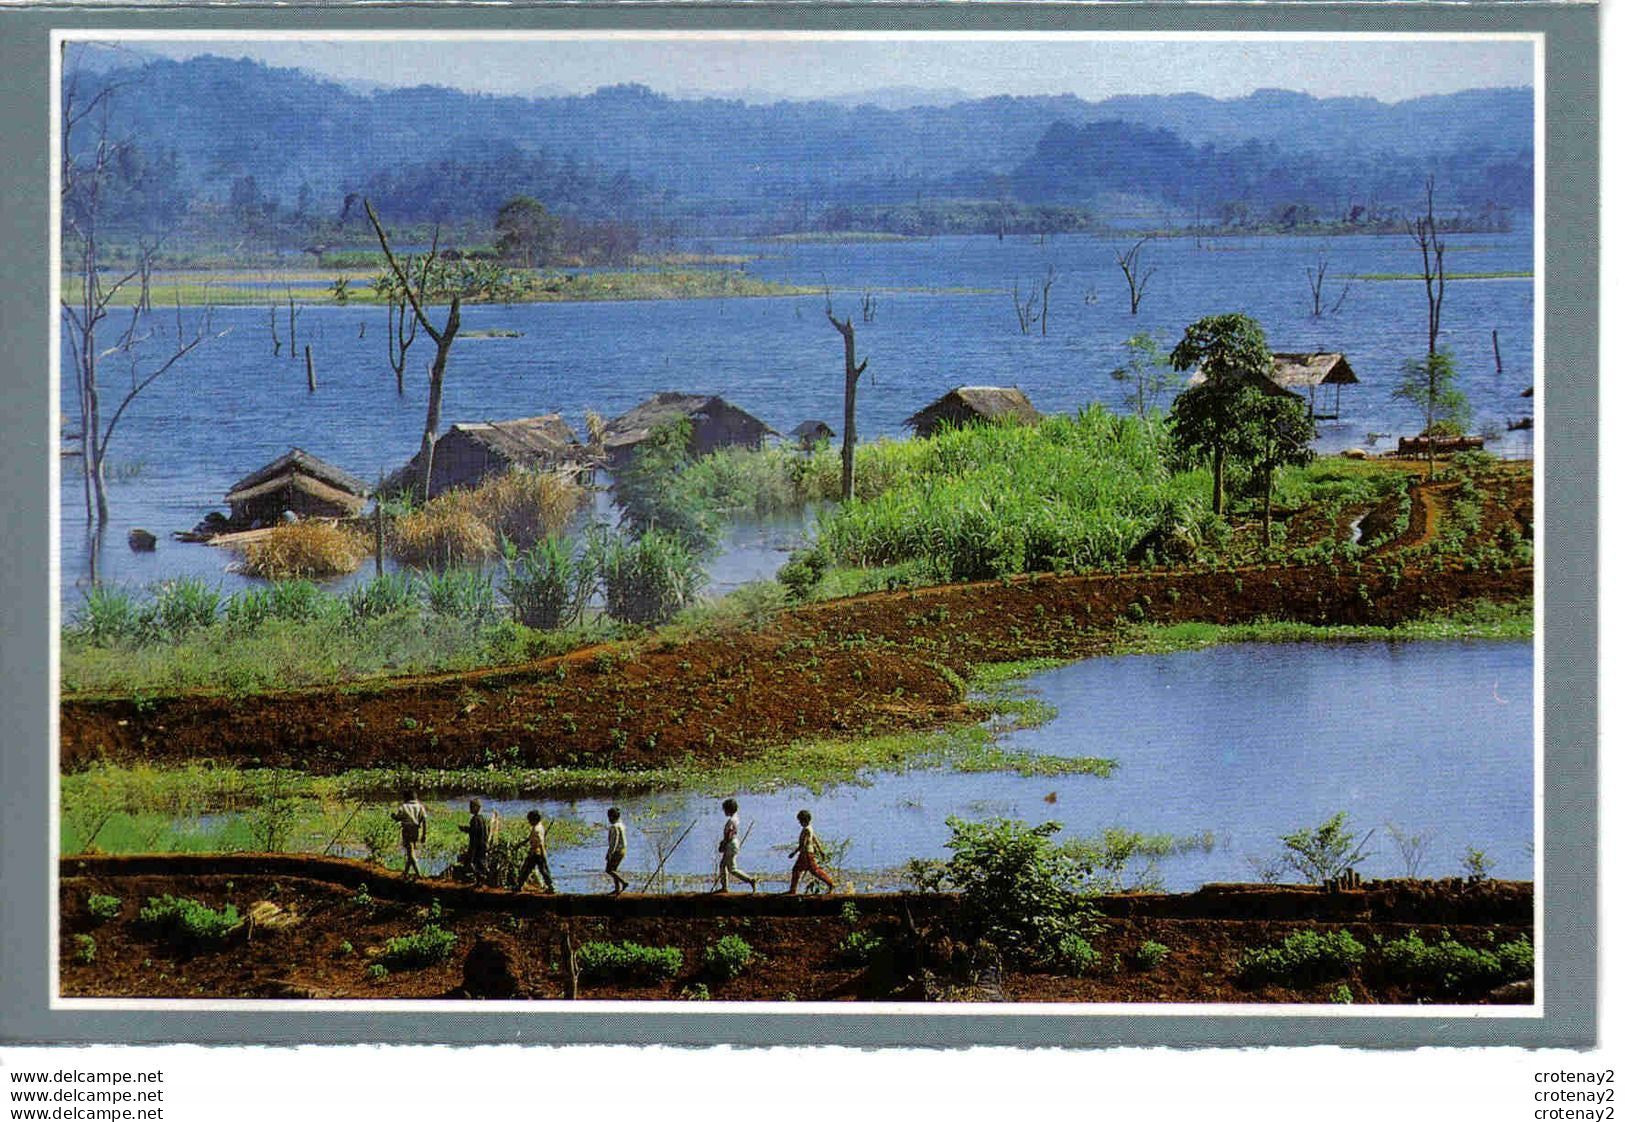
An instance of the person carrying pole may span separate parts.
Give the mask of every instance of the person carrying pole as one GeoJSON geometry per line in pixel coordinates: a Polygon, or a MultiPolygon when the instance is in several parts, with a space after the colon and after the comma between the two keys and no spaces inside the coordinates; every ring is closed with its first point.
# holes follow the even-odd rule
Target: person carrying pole
{"type": "Polygon", "coordinates": [[[467,862],[473,884],[477,886],[486,883],[490,823],[488,818],[481,813],[482,803],[478,797],[469,801],[470,818],[467,824],[459,827],[460,831],[468,835],[467,862]]]}
{"type": "Polygon", "coordinates": [[[512,889],[514,893],[522,892],[533,872],[537,873],[543,885],[544,892],[551,894],[555,892],[545,848],[545,830],[539,810],[533,809],[525,815],[530,828],[527,837],[527,854],[519,875],[519,879],[512,889]]]}
{"type": "Polygon", "coordinates": [[[427,811],[414,790],[409,789],[402,792],[402,803],[391,817],[399,823],[404,854],[403,874],[421,878],[423,874],[416,860],[417,847],[426,843],[427,811]]]}
{"type": "Polygon", "coordinates": [[[729,875],[750,885],[752,892],[756,892],[757,880],[737,869],[736,859],[741,846],[739,834],[738,802],[731,797],[724,800],[722,807],[727,816],[719,849],[720,855],[718,892],[725,893],[729,891],[729,875]]]}
{"type": "Polygon", "coordinates": [[[613,885],[610,895],[619,896],[630,884],[618,871],[626,851],[626,838],[625,827],[621,820],[620,809],[612,807],[607,812],[608,825],[605,873],[612,879],[613,885]]]}
{"type": "Polygon", "coordinates": [[[836,882],[818,863],[817,857],[827,857],[822,844],[810,826],[812,818],[810,811],[803,809],[796,816],[802,828],[792,857],[793,865],[788,894],[796,894],[801,877],[808,872],[834,892],[836,882]]]}

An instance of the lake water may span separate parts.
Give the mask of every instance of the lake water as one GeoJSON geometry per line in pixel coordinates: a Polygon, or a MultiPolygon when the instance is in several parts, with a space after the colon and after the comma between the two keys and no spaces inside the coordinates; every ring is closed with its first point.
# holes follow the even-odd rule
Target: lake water
{"type": "MultiPolygon", "coordinates": [[[[1020,384],[1041,411],[1069,411],[1096,400],[1121,408],[1122,389],[1108,375],[1124,360],[1122,341],[1137,330],[1156,333],[1171,346],[1186,324],[1203,315],[1242,310],[1261,321],[1275,350],[1343,350],[1362,383],[1343,392],[1341,420],[1321,423],[1319,447],[1330,452],[1376,439],[1378,449],[1420,426],[1413,411],[1390,398],[1402,360],[1425,353],[1426,306],[1421,282],[1326,279],[1327,304],[1349,285],[1340,313],[1311,318],[1305,271],[1324,248],[1334,275],[1414,272],[1417,253],[1405,237],[1247,238],[1158,240],[1143,252],[1152,275],[1138,316],[1131,316],[1113,253],[1123,240],[1065,235],[1039,245],[1029,238],[956,237],[897,243],[816,245],[715,243],[708,249],[764,254],[748,271],[768,279],[830,287],[838,313],[856,320],[859,355],[871,360],[858,397],[860,437],[903,436],[906,416],[958,384],[1020,384]],[[1048,336],[1019,333],[1010,288],[1031,285],[1054,265],[1048,336]],[[877,316],[863,323],[859,304],[865,288],[876,292],[877,316]]],[[[206,576],[229,592],[245,582],[224,572],[230,553],[167,539],[218,507],[231,483],[297,445],[370,481],[405,462],[417,448],[425,405],[429,344],[419,340],[405,396],[397,396],[384,353],[385,309],[326,305],[301,310],[298,340],[313,345],[319,389],[307,392],[302,359],[273,356],[265,308],[220,308],[213,326],[230,334],[201,348],[139,398],[121,421],[110,454],[112,521],[103,554],[102,579],[139,586],[181,574],[206,576]],[[137,525],[160,536],[155,554],[132,554],[123,543],[137,525]]],[[[442,412],[448,424],[560,411],[579,431],[587,409],[612,417],[660,389],[718,392],[783,432],[809,417],[838,421],[842,396],[841,341],[825,320],[823,296],[472,307],[464,312],[465,329],[518,329],[521,339],[460,339],[452,354],[442,412]]],[[[1453,348],[1478,427],[1497,432],[1532,406],[1520,393],[1532,383],[1533,281],[1451,280],[1445,295],[1443,342],[1453,348]],[[1496,372],[1491,330],[1498,329],[1503,370],[1496,372]]],[[[72,609],[88,572],[78,461],[62,460],[62,602],[72,609]]],[[[1533,267],[1530,233],[1449,238],[1446,262],[1460,272],[1528,271],[1533,267]]],[[[70,378],[63,378],[63,423],[76,428],[77,408],[70,378]]],[[[1511,433],[1499,443],[1505,452],[1527,454],[1529,433],[1511,433]]],[[[132,372],[108,363],[103,375],[109,396],[132,372]]],[[[778,544],[758,554],[764,576],[778,566],[778,544]]],[[[723,561],[737,579],[745,562],[723,561]]]]}
{"type": "MultiPolygon", "coordinates": [[[[1368,877],[1400,874],[1405,869],[1386,827],[1429,837],[1421,875],[1461,875],[1461,857],[1469,845],[1489,855],[1497,877],[1526,880],[1533,875],[1533,668],[1531,643],[1470,642],[1246,644],[1173,654],[1089,659],[1033,675],[1025,685],[1059,711],[1044,727],[1004,733],[1006,748],[1071,756],[1106,756],[1120,762],[1113,776],[1033,777],[917,770],[814,792],[793,788],[764,793],[701,790],[615,799],[630,823],[627,867],[639,874],[653,869],[651,832],[701,823],[668,861],[667,872],[701,877],[713,871],[723,795],[739,796],[742,822],[755,825],[740,867],[783,876],[789,867],[783,848],[797,837],[796,810],[808,808],[825,843],[849,841],[843,866],[849,880],[875,888],[897,883],[891,871],[910,857],[943,857],[949,815],[1060,821],[1064,836],[1092,836],[1113,825],[1149,834],[1212,835],[1212,847],[1160,859],[1159,872],[1170,890],[1189,890],[1208,882],[1258,879],[1253,863],[1280,855],[1280,836],[1344,811],[1357,840],[1374,828],[1361,871],[1368,877]]],[[[551,864],[564,890],[601,891],[602,847],[596,844],[552,853],[551,864]]],[[[602,824],[608,799],[569,801],[507,800],[494,803],[511,824],[535,806],[548,818],[568,816],[602,824]]],[[[440,822],[462,821],[457,802],[438,807],[440,822]]]]}

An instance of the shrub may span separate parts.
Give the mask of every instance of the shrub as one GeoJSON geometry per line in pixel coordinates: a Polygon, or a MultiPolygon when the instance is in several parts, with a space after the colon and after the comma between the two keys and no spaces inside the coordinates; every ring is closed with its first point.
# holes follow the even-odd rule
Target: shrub
{"type": "Polygon", "coordinates": [[[604,537],[597,551],[604,584],[606,611],[616,621],[638,624],[655,624],[667,621],[694,598],[703,578],[703,571],[696,555],[674,534],[658,529],[649,531],[632,541],[617,537],[604,537]]]}
{"type": "Polygon", "coordinates": [[[380,981],[389,975],[389,969],[381,963],[372,963],[366,969],[365,974],[371,980],[376,981],[380,981]]]}
{"type": "Polygon", "coordinates": [[[73,630],[75,635],[93,644],[104,646],[123,641],[135,641],[141,638],[143,629],[141,611],[136,599],[129,591],[105,585],[95,585],[88,591],[74,619],[73,630]]]}
{"type": "Polygon", "coordinates": [[[808,598],[823,578],[827,568],[827,559],[821,551],[814,548],[795,551],[776,573],[776,579],[783,585],[790,596],[799,600],[808,598]]]}
{"type": "Polygon", "coordinates": [[[345,604],[351,620],[361,620],[377,618],[415,606],[416,594],[414,583],[409,575],[399,573],[384,573],[363,584],[352,587],[345,595],[345,604]]]}
{"type": "Polygon", "coordinates": [[[1088,936],[1095,928],[1096,910],[1080,896],[1089,875],[1081,862],[1050,841],[1061,825],[1049,821],[1032,828],[1023,822],[1000,818],[984,823],[948,818],[951,834],[947,846],[952,852],[941,881],[963,895],[962,917],[971,938],[985,938],[1003,951],[1039,963],[1058,955],[1060,942],[1065,935],[1088,936]]]}
{"type": "Polygon", "coordinates": [[[617,943],[596,941],[585,943],[577,953],[577,964],[583,980],[642,980],[653,981],[677,976],[682,967],[682,951],[676,947],[651,947],[628,941],[617,943]]]}
{"type": "Polygon", "coordinates": [[[383,863],[399,846],[399,826],[385,812],[373,812],[362,815],[358,824],[358,836],[368,860],[377,863],[383,863]]]}
{"type": "Polygon", "coordinates": [[[272,771],[255,782],[256,804],[247,816],[249,829],[256,845],[264,852],[280,852],[286,848],[298,815],[298,802],[288,777],[280,771],[272,771]]]}
{"type": "Polygon", "coordinates": [[[336,576],[354,572],[371,550],[366,536],[350,528],[320,518],[274,526],[262,537],[243,546],[239,569],[247,575],[275,581],[336,576]]]}
{"type": "Polygon", "coordinates": [[[486,622],[496,617],[496,600],[490,577],[475,569],[454,569],[444,572],[427,574],[422,581],[423,596],[429,611],[436,615],[477,623],[486,622]]]}
{"type": "Polygon", "coordinates": [[[837,960],[847,965],[861,966],[869,964],[881,951],[885,945],[885,940],[875,932],[867,930],[855,930],[847,933],[837,944],[834,953],[837,960]]]}
{"type": "Polygon", "coordinates": [[[137,923],[155,936],[181,947],[203,947],[219,943],[242,922],[235,905],[228,904],[221,910],[212,909],[196,900],[165,895],[150,899],[140,910],[137,923]]]}
{"type": "Polygon", "coordinates": [[[1489,878],[1490,870],[1495,866],[1496,862],[1486,854],[1484,850],[1472,848],[1470,845],[1465,851],[1462,861],[1462,866],[1467,875],[1468,883],[1480,883],[1489,878]]]}
{"type": "Polygon", "coordinates": [[[1054,958],[1056,964],[1063,972],[1076,976],[1082,976],[1098,969],[1101,961],[1101,955],[1084,936],[1076,934],[1066,934],[1059,940],[1054,958]]]}
{"type": "Polygon", "coordinates": [[[122,899],[116,896],[101,894],[91,894],[86,903],[86,908],[91,917],[98,923],[105,923],[117,917],[122,907],[122,899]]]}
{"type": "Polygon", "coordinates": [[[596,570],[589,555],[577,556],[569,544],[558,537],[549,537],[522,551],[511,542],[505,543],[504,553],[505,579],[502,591],[512,608],[515,619],[529,627],[552,630],[578,619],[596,582],[596,570]]]}
{"type": "Polygon", "coordinates": [[[706,974],[724,981],[734,978],[743,972],[756,956],[748,942],[736,934],[728,934],[706,947],[702,955],[702,966],[706,974]]]}
{"type": "Polygon", "coordinates": [[[436,964],[449,958],[457,937],[454,933],[432,922],[413,934],[393,937],[387,941],[377,960],[388,970],[421,968],[436,964]]]}
{"type": "Polygon", "coordinates": [[[1339,811],[1317,827],[1305,827],[1281,838],[1285,848],[1283,858],[1286,864],[1303,876],[1306,883],[1315,884],[1338,876],[1369,856],[1363,850],[1363,842],[1357,847],[1350,832],[1345,829],[1346,812],[1339,811]]]}
{"type": "Polygon", "coordinates": [[[1328,933],[1305,929],[1290,934],[1278,945],[1244,950],[1238,966],[1243,981],[1249,984],[1269,982],[1293,988],[1304,988],[1346,976],[1358,966],[1365,952],[1364,945],[1344,930],[1328,933]]]}
{"type": "Polygon", "coordinates": [[[1354,1004],[1354,998],[1353,992],[1347,984],[1339,984],[1333,991],[1330,999],[1332,1003],[1339,1004],[1354,1004]]]}
{"type": "Polygon", "coordinates": [[[697,554],[708,552],[716,540],[716,525],[700,499],[681,482],[684,470],[692,463],[688,450],[693,428],[687,419],[681,418],[656,427],[615,475],[615,496],[622,510],[621,527],[632,532],[659,531],[679,541],[686,551],[697,554]]]}
{"type": "Polygon", "coordinates": [[[86,934],[74,935],[74,961],[80,964],[87,965],[93,963],[96,958],[97,944],[93,936],[86,934]]]}
{"type": "Polygon", "coordinates": [[[1151,970],[1161,964],[1171,952],[1169,947],[1155,940],[1147,939],[1140,943],[1134,953],[1134,962],[1137,967],[1143,970],[1151,970]]]}
{"type": "Polygon", "coordinates": [[[1533,945],[1524,937],[1485,948],[1474,948],[1458,941],[1445,931],[1437,943],[1427,944],[1414,930],[1401,939],[1389,940],[1380,947],[1378,957],[1380,971],[1391,981],[1431,993],[1449,996],[1490,989],[1510,981],[1532,977],[1534,965],[1533,945]]]}

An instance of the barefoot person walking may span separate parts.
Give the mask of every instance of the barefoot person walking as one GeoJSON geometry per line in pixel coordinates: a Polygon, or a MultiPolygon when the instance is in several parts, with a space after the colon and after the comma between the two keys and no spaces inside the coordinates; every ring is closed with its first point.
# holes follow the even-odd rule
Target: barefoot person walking
{"type": "Polygon", "coordinates": [[[525,815],[530,828],[527,837],[527,854],[519,875],[519,879],[511,890],[516,893],[523,891],[533,871],[538,874],[546,893],[553,894],[555,890],[548,863],[545,845],[545,829],[542,824],[542,816],[538,810],[533,809],[525,815]]]}
{"type": "Polygon", "coordinates": [[[399,823],[404,856],[403,874],[421,878],[423,874],[416,860],[416,847],[426,842],[427,811],[414,790],[405,790],[402,795],[402,803],[392,817],[399,823]]]}
{"type": "Polygon", "coordinates": [[[812,818],[810,811],[803,809],[796,816],[802,828],[792,857],[793,865],[788,893],[795,895],[801,878],[806,872],[825,884],[832,892],[835,888],[835,881],[818,863],[817,857],[827,857],[822,844],[810,826],[812,818]]]}
{"type": "Polygon", "coordinates": [[[473,884],[478,886],[487,882],[487,859],[490,836],[490,820],[482,812],[482,801],[478,798],[472,798],[469,803],[470,818],[468,824],[457,828],[468,836],[467,853],[467,864],[473,884]]]}
{"type": "Polygon", "coordinates": [[[757,880],[737,869],[736,859],[741,845],[739,834],[738,807],[737,801],[730,797],[723,802],[722,807],[727,816],[719,849],[721,856],[719,867],[719,883],[718,892],[725,893],[729,891],[729,875],[750,885],[753,893],[757,888],[757,880]]]}
{"type": "Polygon", "coordinates": [[[610,895],[620,895],[630,884],[618,871],[626,853],[626,838],[625,827],[621,820],[620,809],[612,807],[607,810],[608,827],[605,872],[612,879],[613,885],[610,895]]]}

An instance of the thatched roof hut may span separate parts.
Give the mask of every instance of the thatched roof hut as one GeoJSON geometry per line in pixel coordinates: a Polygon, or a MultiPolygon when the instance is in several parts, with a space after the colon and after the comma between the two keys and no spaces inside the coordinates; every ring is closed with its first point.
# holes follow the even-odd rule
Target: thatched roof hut
{"type": "Polygon", "coordinates": [[[834,428],[820,420],[812,419],[801,422],[789,433],[803,450],[809,450],[817,446],[820,442],[831,440],[836,436],[834,428]]]}
{"type": "Polygon", "coordinates": [[[689,453],[699,457],[722,447],[735,446],[756,447],[768,435],[779,435],[770,426],[718,396],[661,392],[610,421],[605,428],[604,443],[605,454],[612,468],[628,460],[639,445],[646,441],[654,431],[675,420],[687,419],[691,426],[689,453]]]}
{"type": "MultiPolygon", "coordinates": [[[[1278,352],[1273,354],[1273,365],[1270,376],[1252,379],[1256,388],[1270,396],[1294,396],[1306,399],[1312,416],[1318,419],[1334,419],[1340,414],[1340,394],[1342,385],[1357,384],[1358,380],[1344,354],[1333,352],[1278,352]],[[1316,412],[1316,389],[1323,385],[1337,387],[1331,413],[1316,412]]],[[[1189,384],[1193,386],[1203,384],[1206,375],[1199,369],[1190,378],[1189,384]]]]}
{"type": "Polygon", "coordinates": [[[1013,418],[1017,423],[1028,424],[1037,422],[1043,418],[1018,387],[962,386],[949,392],[909,417],[905,422],[921,437],[930,437],[946,425],[959,425],[1013,418]]]}
{"type": "MultiPolygon", "coordinates": [[[[497,422],[460,423],[452,425],[435,443],[428,498],[452,488],[477,486],[484,478],[517,468],[552,469],[582,462],[586,456],[573,431],[558,412],[497,422]]],[[[421,484],[421,451],[387,479],[384,490],[391,492],[415,489],[421,484]]]]}
{"type": "Polygon", "coordinates": [[[227,493],[226,500],[231,509],[230,524],[248,528],[256,523],[269,524],[279,521],[284,511],[291,511],[301,517],[351,517],[360,512],[368,495],[367,486],[361,479],[296,447],[234,484],[227,493]]]}

